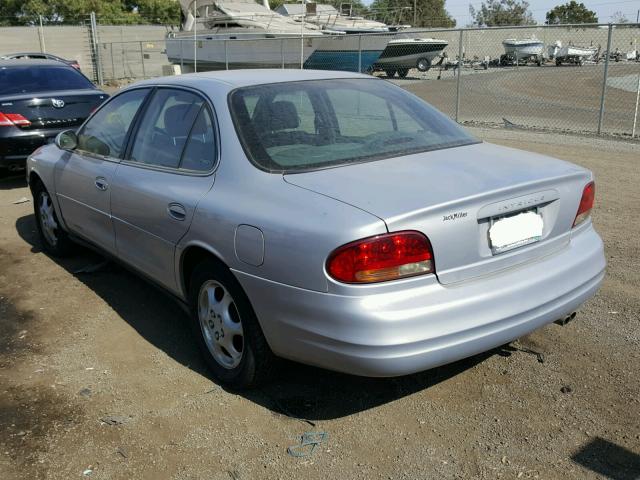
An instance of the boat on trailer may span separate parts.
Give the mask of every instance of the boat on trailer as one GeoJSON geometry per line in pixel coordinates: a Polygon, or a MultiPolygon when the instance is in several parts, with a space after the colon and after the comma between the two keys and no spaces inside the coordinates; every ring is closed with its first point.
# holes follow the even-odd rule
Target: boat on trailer
{"type": "Polygon", "coordinates": [[[544,42],[532,37],[527,39],[506,39],[502,42],[505,52],[500,58],[500,64],[504,66],[509,65],[525,64],[533,61],[540,66],[544,60],[544,42]]]}
{"type": "Polygon", "coordinates": [[[405,78],[410,68],[416,68],[422,72],[428,71],[434,63],[436,58],[441,58],[444,50],[448,44],[448,41],[430,38],[400,38],[389,41],[374,65],[374,70],[382,70],[386,72],[387,76],[393,77],[397,71],[399,78],[405,78]]]}
{"type": "Polygon", "coordinates": [[[583,65],[585,61],[594,60],[598,58],[598,48],[593,46],[587,47],[576,46],[570,44],[563,47],[561,41],[556,41],[553,45],[549,47],[549,57],[555,60],[556,65],[559,66],[564,63],[575,64],[581,66],[583,65]]]}

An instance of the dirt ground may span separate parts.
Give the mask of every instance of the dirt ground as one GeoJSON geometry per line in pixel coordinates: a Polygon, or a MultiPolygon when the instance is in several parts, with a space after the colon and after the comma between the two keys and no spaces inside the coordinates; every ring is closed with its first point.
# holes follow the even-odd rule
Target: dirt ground
{"type": "Polygon", "coordinates": [[[326,478],[397,479],[455,478],[640,479],[640,211],[640,145],[600,139],[503,130],[473,130],[475,134],[488,141],[554,155],[591,168],[597,176],[597,202],[593,219],[605,242],[609,271],[602,290],[580,310],[575,321],[564,327],[550,325],[509,346],[428,372],[396,379],[364,379],[286,363],[279,379],[269,386],[252,392],[232,393],[211,381],[191,339],[184,314],[170,299],[124,269],[111,265],[92,273],[73,273],[102,259],[82,249],[74,259],[59,261],[42,254],[37,242],[31,202],[18,203],[30,194],[21,178],[0,180],[0,479],[189,479],[326,478]],[[329,435],[308,457],[294,458],[286,448],[300,443],[300,435],[311,430],[329,435]]]}

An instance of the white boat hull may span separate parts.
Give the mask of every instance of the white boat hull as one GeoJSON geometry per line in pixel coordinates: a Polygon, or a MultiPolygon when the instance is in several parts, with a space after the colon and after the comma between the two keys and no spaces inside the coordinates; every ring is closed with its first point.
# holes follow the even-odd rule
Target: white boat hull
{"type": "Polygon", "coordinates": [[[540,41],[504,41],[503,45],[506,55],[516,57],[519,59],[523,59],[535,56],[542,56],[544,51],[544,44],[540,41]]]}
{"type": "Polygon", "coordinates": [[[376,66],[383,69],[386,67],[403,68],[415,68],[421,60],[426,60],[426,65],[431,65],[435,59],[441,56],[448,43],[444,40],[424,39],[413,39],[405,41],[392,41],[387,44],[386,47],[376,62],[376,66]]]}
{"type": "Polygon", "coordinates": [[[305,62],[315,49],[312,37],[293,37],[289,35],[278,36],[261,34],[238,34],[230,35],[198,36],[195,48],[193,38],[183,37],[166,38],[166,50],[168,59],[171,63],[185,65],[196,65],[199,70],[213,70],[229,68],[257,68],[300,67],[301,62],[305,62]],[[301,46],[303,52],[301,57],[301,46]]]}

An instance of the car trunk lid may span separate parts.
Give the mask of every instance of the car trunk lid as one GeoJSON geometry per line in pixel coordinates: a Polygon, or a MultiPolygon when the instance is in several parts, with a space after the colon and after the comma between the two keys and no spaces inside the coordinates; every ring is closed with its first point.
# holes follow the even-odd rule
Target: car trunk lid
{"type": "Polygon", "coordinates": [[[428,236],[433,248],[437,275],[440,283],[449,284],[492,273],[552,253],[567,244],[583,188],[590,179],[590,172],[572,164],[533,153],[484,143],[311,172],[285,175],[285,181],[347,203],[379,217],[385,222],[389,231],[419,230],[428,236]],[[500,253],[493,251],[489,239],[489,230],[494,220],[523,211],[536,211],[543,218],[542,238],[534,243],[500,253]]]}
{"type": "Polygon", "coordinates": [[[20,130],[32,130],[74,128],[82,124],[89,114],[103,102],[109,95],[98,90],[87,90],[52,91],[39,93],[20,94],[0,96],[0,112],[7,114],[19,114],[28,119],[31,125],[19,125],[20,130]]]}

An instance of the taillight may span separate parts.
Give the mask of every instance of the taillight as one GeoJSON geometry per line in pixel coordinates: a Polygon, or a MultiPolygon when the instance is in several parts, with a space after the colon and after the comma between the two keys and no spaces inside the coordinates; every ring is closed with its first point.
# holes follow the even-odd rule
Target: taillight
{"type": "Polygon", "coordinates": [[[585,186],[583,192],[575,219],[573,225],[575,227],[583,222],[589,218],[592,209],[594,204],[595,194],[595,182],[591,182],[585,186]]]}
{"type": "Polygon", "coordinates": [[[11,113],[4,113],[0,112],[0,126],[30,126],[31,122],[21,114],[11,113]]]}
{"type": "Polygon", "coordinates": [[[342,246],[333,251],[327,260],[326,267],[327,271],[331,277],[339,281],[349,283],[369,283],[385,281],[426,274],[434,272],[434,261],[431,245],[427,237],[418,231],[402,231],[365,238],[342,246]]]}

